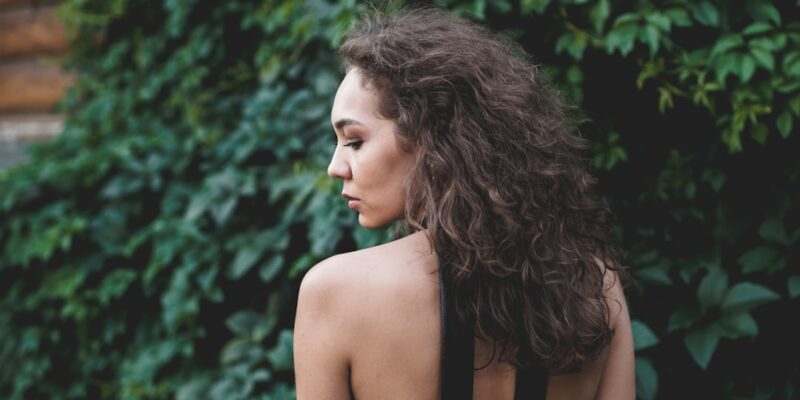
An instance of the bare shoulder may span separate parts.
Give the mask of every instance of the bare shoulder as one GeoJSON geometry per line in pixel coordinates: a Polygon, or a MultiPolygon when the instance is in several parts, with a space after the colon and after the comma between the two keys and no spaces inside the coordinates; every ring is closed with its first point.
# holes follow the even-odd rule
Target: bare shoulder
{"type": "Polygon", "coordinates": [[[368,312],[370,308],[379,305],[395,292],[407,286],[416,285],[426,265],[430,264],[431,253],[426,253],[426,247],[422,236],[416,234],[386,244],[333,256],[318,263],[307,272],[301,284],[298,306],[316,306],[325,308],[326,312],[346,311],[350,318],[358,317],[361,311],[368,312]]]}

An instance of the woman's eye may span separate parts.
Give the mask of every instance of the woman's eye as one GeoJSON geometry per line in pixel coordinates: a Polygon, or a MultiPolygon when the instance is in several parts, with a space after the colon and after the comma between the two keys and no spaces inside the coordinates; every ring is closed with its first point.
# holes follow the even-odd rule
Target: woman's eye
{"type": "Polygon", "coordinates": [[[361,140],[357,140],[346,144],[344,144],[344,146],[353,148],[354,150],[358,150],[362,144],[364,142],[361,140]]]}

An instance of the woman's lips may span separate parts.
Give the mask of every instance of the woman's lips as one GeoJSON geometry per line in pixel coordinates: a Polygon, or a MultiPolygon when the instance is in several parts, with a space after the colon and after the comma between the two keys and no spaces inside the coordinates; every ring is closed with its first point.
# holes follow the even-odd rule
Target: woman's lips
{"type": "Polygon", "coordinates": [[[352,209],[354,209],[360,204],[361,200],[352,196],[351,196],[344,193],[343,192],[342,197],[348,200],[348,207],[352,209]]]}

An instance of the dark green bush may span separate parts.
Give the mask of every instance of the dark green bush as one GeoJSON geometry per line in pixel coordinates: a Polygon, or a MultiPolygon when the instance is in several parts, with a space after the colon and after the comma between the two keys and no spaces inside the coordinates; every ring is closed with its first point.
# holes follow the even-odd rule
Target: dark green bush
{"type": "MultiPolygon", "coordinates": [[[[324,174],[334,140],[328,120],[329,107],[342,72],[333,50],[361,6],[352,1],[130,1],[66,0],[60,11],[75,37],[71,66],[80,76],[62,107],[68,119],[62,136],[33,150],[30,163],[0,174],[0,398],[277,399],[293,397],[291,327],[299,279],[309,266],[331,254],[386,241],[391,232],[362,230],[337,196],[340,187],[324,174]]],[[[590,118],[581,131],[594,142],[594,164],[617,220],[616,234],[639,285],[629,291],[637,351],[637,382],[640,398],[796,398],[800,392],[800,329],[797,324],[800,272],[796,268],[800,237],[798,136],[795,129],[800,112],[800,23],[786,17],[798,13],[793,1],[721,1],[455,0],[436,2],[500,30],[524,44],[549,75],[590,118]]]]}

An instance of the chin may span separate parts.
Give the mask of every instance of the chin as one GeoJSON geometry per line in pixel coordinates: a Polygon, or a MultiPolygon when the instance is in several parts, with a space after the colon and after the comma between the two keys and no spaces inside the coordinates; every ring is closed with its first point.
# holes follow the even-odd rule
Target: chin
{"type": "Polygon", "coordinates": [[[359,224],[363,227],[369,229],[375,229],[383,227],[392,222],[392,220],[379,219],[367,217],[363,214],[359,213],[358,220],[359,224]]]}

